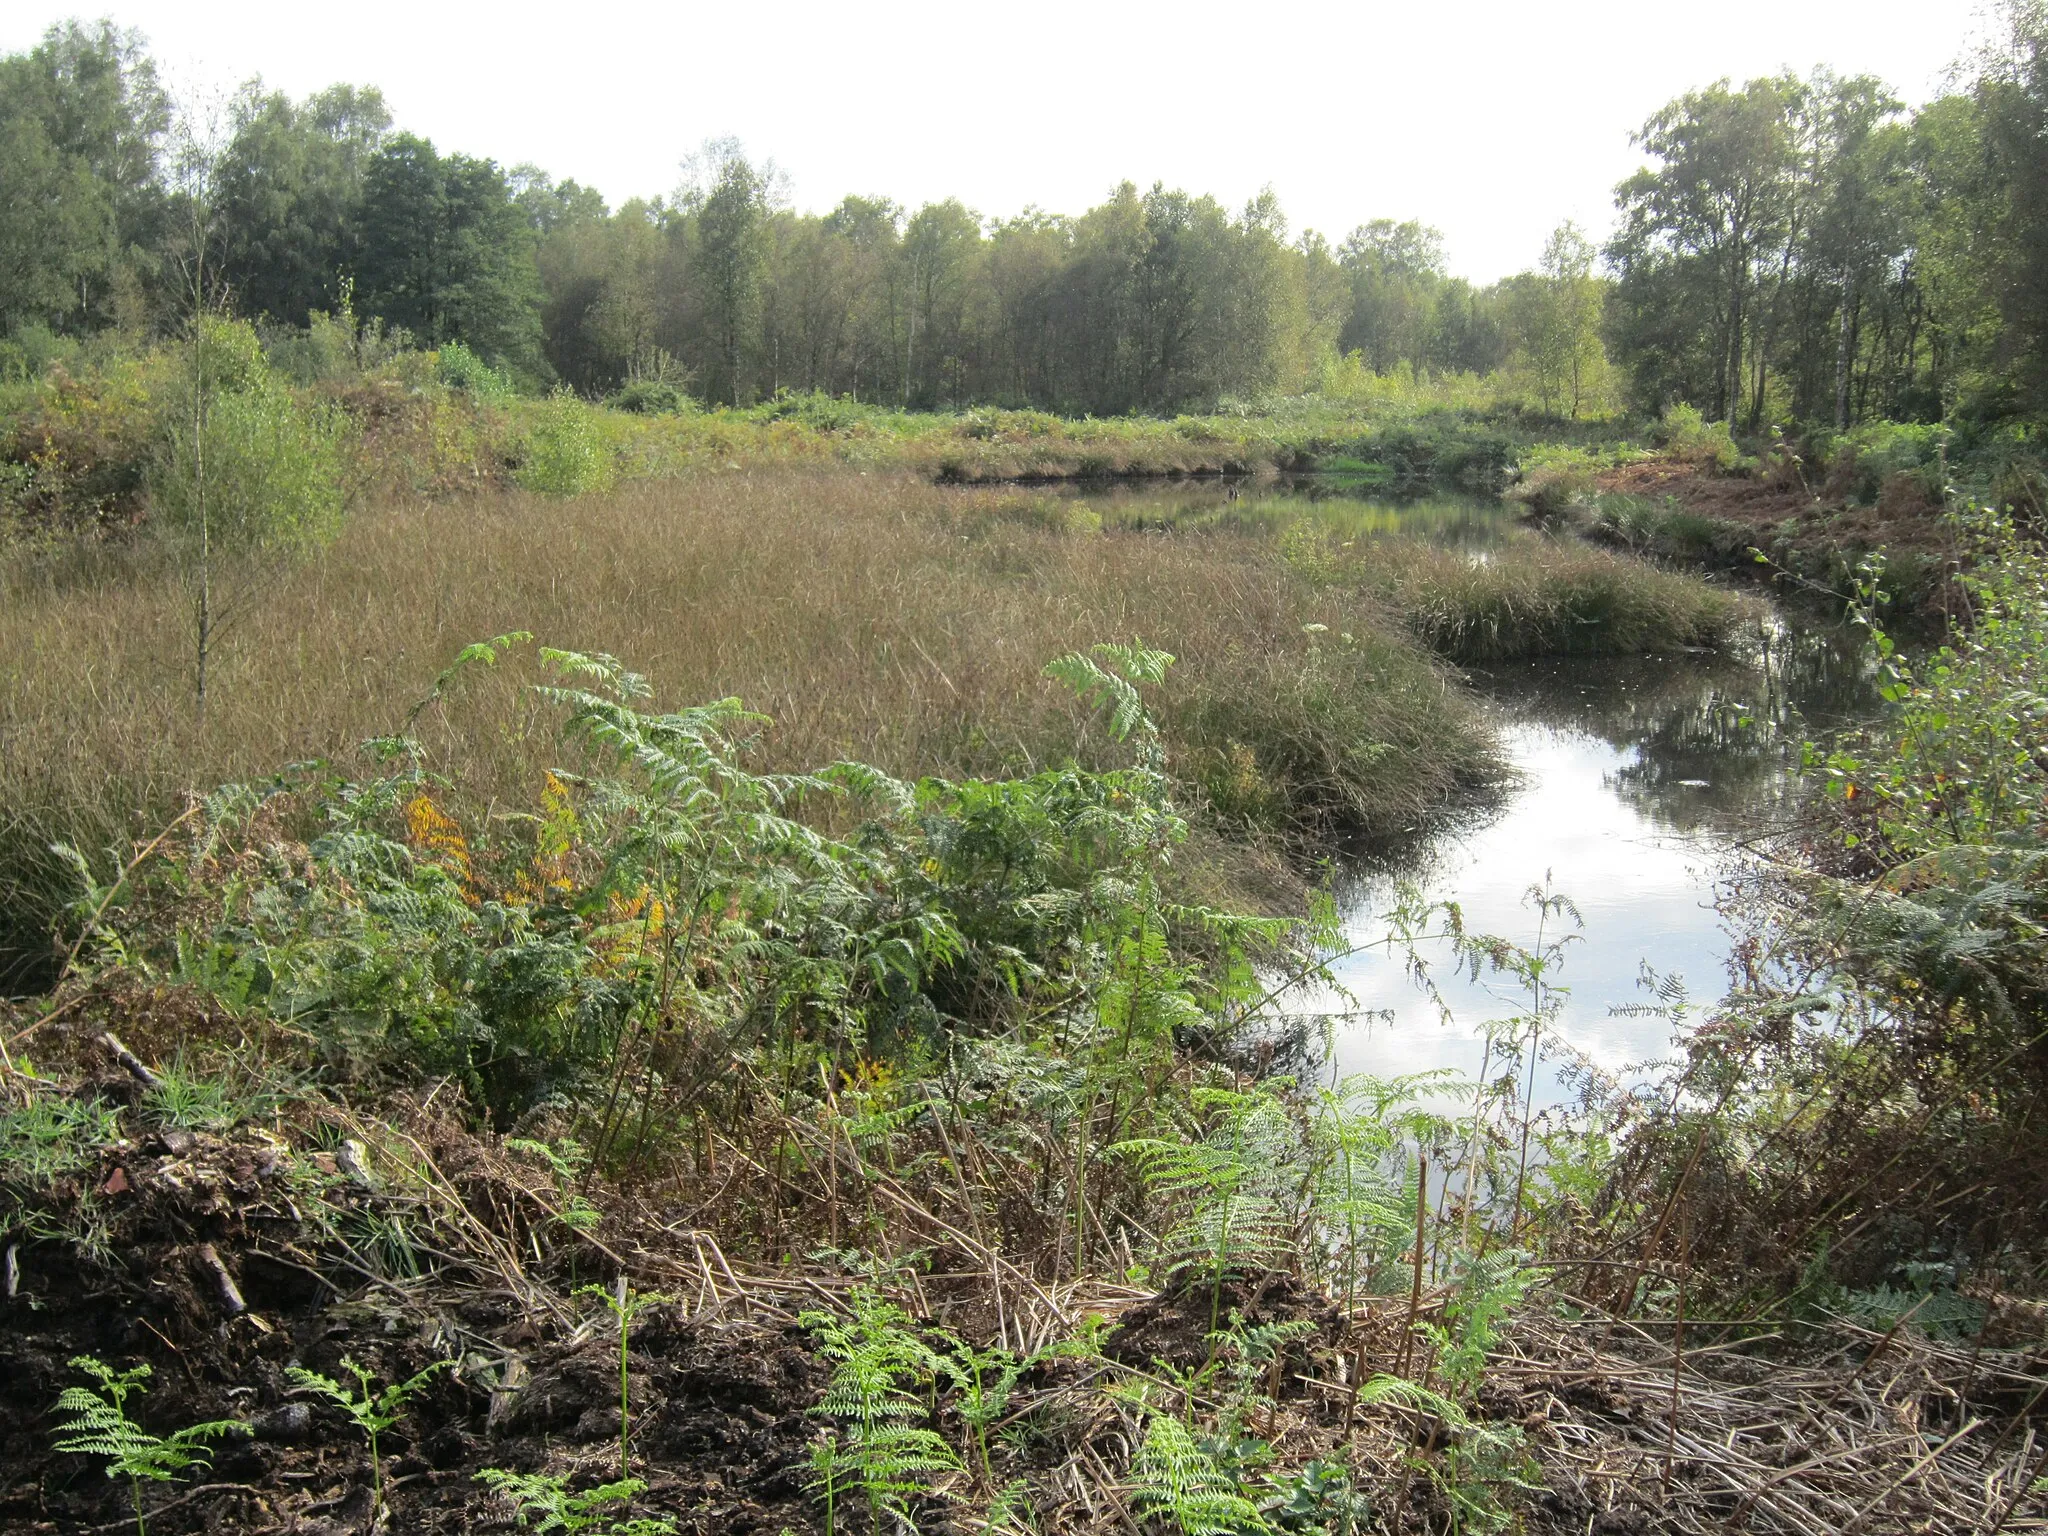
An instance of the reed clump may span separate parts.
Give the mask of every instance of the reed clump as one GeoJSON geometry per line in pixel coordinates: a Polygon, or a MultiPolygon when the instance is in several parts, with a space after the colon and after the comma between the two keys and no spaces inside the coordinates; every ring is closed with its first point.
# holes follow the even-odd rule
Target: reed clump
{"type": "Polygon", "coordinates": [[[1402,613],[1412,633],[1432,650],[1461,663],[1484,663],[1544,655],[1624,655],[1692,648],[1717,649],[1758,609],[1750,599],[1700,579],[1574,542],[1531,537],[1506,554],[1478,560],[1456,551],[1410,546],[1375,551],[1366,584],[1402,613]]]}

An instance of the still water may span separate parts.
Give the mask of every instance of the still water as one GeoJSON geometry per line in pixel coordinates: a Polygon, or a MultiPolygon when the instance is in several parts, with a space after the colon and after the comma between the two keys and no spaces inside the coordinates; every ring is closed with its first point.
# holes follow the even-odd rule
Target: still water
{"type": "MultiPolygon", "coordinates": [[[[1539,919],[1527,892],[1543,885],[1570,900],[1578,918],[1549,919],[1547,937],[1569,934],[1556,980],[1563,995],[1554,1036],[1563,1047],[1538,1075],[1537,1100],[1553,1103],[1573,1091],[1560,1071],[1574,1053],[1627,1081],[1671,1054],[1671,1020],[1648,1009],[1647,972],[1679,983],[1695,1005],[1710,1005],[1724,989],[1731,937],[1717,908],[1717,889],[1750,855],[1745,848],[1791,818],[1799,791],[1798,744],[1869,716],[1877,704],[1868,669],[1852,637],[1774,615],[1732,653],[1541,661],[1474,671],[1471,682],[1495,717],[1516,777],[1488,807],[1394,859],[1355,866],[1341,891],[1348,943],[1369,947],[1387,932],[1386,916],[1407,889],[1429,902],[1458,901],[1467,930],[1534,947],[1539,919]]],[[[1508,540],[1535,537],[1502,502],[1457,496],[1395,501],[1340,483],[1312,479],[1245,487],[1140,487],[1074,495],[1105,526],[1270,535],[1300,517],[1325,522],[1347,538],[1419,539],[1491,559],[1508,540]]],[[[1523,1000],[1506,979],[1458,975],[1447,942],[1418,947],[1438,987],[1434,998],[1413,980],[1404,954],[1366,947],[1334,967],[1349,997],[1294,995],[1289,1011],[1333,1014],[1332,1068],[1385,1076],[1446,1069],[1468,1077],[1481,1069],[1481,1023],[1515,1014],[1523,1000]]]]}
{"type": "MultiPolygon", "coordinates": [[[[1540,937],[1532,885],[1568,898],[1576,913],[1544,917],[1543,939],[1564,938],[1555,1037],[1564,1047],[1537,1078],[1540,1102],[1568,1096],[1558,1070],[1575,1052],[1611,1076],[1630,1081],[1670,1054],[1672,1025],[1650,980],[1679,984],[1693,1005],[1712,1004],[1724,988],[1731,936],[1717,908],[1717,892],[1761,838],[1790,821],[1799,793],[1798,742],[1866,716],[1875,698],[1858,654],[1843,635],[1774,629],[1741,655],[1545,661],[1474,674],[1518,775],[1498,802],[1467,825],[1447,828],[1409,857],[1361,871],[1344,892],[1348,942],[1366,945],[1386,932],[1385,917],[1405,884],[1430,901],[1458,901],[1466,927],[1534,950],[1540,937]]],[[[1419,946],[1438,988],[1434,999],[1410,978],[1400,955],[1368,949],[1335,967],[1359,1011],[1333,1035],[1334,1067],[1386,1076],[1446,1068],[1468,1077],[1482,1066],[1478,1024],[1519,1012],[1527,1000],[1510,979],[1457,973],[1447,942],[1419,946]]]]}

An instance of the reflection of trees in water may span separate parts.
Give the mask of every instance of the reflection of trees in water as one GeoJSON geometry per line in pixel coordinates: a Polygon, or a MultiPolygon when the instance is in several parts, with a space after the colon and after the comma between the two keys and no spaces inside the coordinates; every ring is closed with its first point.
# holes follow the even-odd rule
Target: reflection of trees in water
{"type": "Polygon", "coordinates": [[[1615,792],[1641,814],[1676,831],[1745,828],[1782,819],[1799,791],[1795,771],[1801,742],[1871,716],[1879,705],[1865,655],[1852,632],[1829,628],[1797,633],[1781,625],[1757,637],[1750,654],[1551,661],[1490,670],[1477,679],[1514,717],[1558,729],[1583,731],[1635,756],[1611,775],[1615,792]]]}
{"type": "MultiPolygon", "coordinates": [[[[1553,659],[1488,668],[1474,677],[1517,720],[1590,734],[1633,756],[1610,779],[1617,795],[1641,815],[1676,832],[1750,830],[1784,820],[1799,790],[1795,771],[1800,741],[1873,716],[1879,706],[1857,634],[1833,627],[1802,630],[1769,618],[1739,654],[1553,659]]],[[[1464,550],[1478,560],[1510,538],[1528,537],[1515,510],[1499,500],[1457,495],[1398,496],[1330,477],[1289,480],[1213,481],[1047,487],[1033,495],[1090,508],[1107,528],[1273,537],[1305,517],[1340,539],[1403,539],[1464,550]]],[[[1375,867],[1423,868],[1440,826],[1416,829],[1421,847],[1370,849],[1365,862],[1375,867]]],[[[1466,807],[1454,819],[1469,833],[1502,807],[1466,807]]]]}

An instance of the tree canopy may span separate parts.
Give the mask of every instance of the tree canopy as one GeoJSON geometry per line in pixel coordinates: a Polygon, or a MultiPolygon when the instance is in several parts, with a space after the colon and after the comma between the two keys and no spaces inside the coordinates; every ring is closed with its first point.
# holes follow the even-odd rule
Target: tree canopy
{"type": "MultiPolygon", "coordinates": [[[[778,173],[730,139],[705,144],[676,192],[610,207],[596,190],[527,164],[509,169],[399,130],[376,88],[342,83],[295,101],[252,80],[232,101],[209,209],[227,303],[258,323],[300,327],[343,308],[430,347],[456,341],[533,387],[561,383],[595,397],[647,380],[737,405],[794,389],[930,408],[986,403],[1081,413],[1170,412],[1370,375],[1514,372],[1541,410],[1576,416],[1624,379],[1633,404],[1650,412],[1681,401],[1751,433],[1777,423],[2042,415],[2048,394],[2048,0],[2004,0],[2005,31],[1958,86],[1913,112],[1878,80],[1817,72],[1709,85],[1664,105],[1635,134],[1645,164],[1617,188],[1618,226],[1602,252],[1562,225],[1529,271],[1480,287],[1450,273],[1442,234],[1418,221],[1374,217],[1339,239],[1290,228],[1270,192],[1236,208],[1178,187],[1123,184],[1080,213],[989,216],[950,198],[907,209],[880,195],[851,195],[821,215],[789,208],[778,173]]],[[[163,163],[173,111],[139,36],[70,22],[0,68],[0,329],[77,334],[163,322],[183,194],[163,163]]]]}

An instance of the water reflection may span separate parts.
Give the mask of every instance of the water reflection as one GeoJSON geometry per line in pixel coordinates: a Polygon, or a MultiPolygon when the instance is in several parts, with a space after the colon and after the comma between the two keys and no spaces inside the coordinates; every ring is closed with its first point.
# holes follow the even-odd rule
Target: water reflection
{"type": "Polygon", "coordinates": [[[1772,614],[1739,647],[1727,653],[1662,655],[1610,659],[1548,658],[1474,671],[1472,680],[1511,724],[1591,737],[1623,755],[1604,775],[1607,788],[1645,818],[1671,831],[1752,837],[1783,817],[1799,784],[1793,768],[1801,741],[1868,718],[1878,705],[1872,668],[1855,632],[1832,626],[1798,629],[1772,614]]]}
{"type": "MultiPolygon", "coordinates": [[[[1795,771],[1800,740],[1870,717],[1879,703],[1854,634],[1799,625],[1771,615],[1733,653],[1537,660],[1474,672],[1473,684],[1498,714],[1504,746],[1520,773],[1516,785],[1486,814],[1403,853],[1398,863],[1358,869],[1343,893],[1350,943],[1378,939],[1399,887],[1412,882],[1430,899],[1459,901],[1468,929],[1531,945],[1536,921],[1524,895],[1547,880],[1574,902],[1583,921],[1558,978],[1570,992],[1558,1021],[1560,1038],[1605,1069],[1619,1074],[1669,1054],[1670,1022],[1651,1013],[1613,1010],[1651,1001],[1639,982],[1644,966],[1682,979],[1694,1000],[1710,1003],[1721,992],[1730,942],[1715,907],[1716,884],[1746,841],[1789,822],[1801,787],[1795,771]]],[[[1014,511],[1064,518],[1076,510],[1107,528],[1274,536],[1295,520],[1312,519],[1344,538],[1411,539],[1464,550],[1479,560],[1511,538],[1536,537],[1502,501],[1455,495],[1396,498],[1357,483],[1316,476],[1293,481],[1147,483],[1033,489],[1014,511]]],[[[1389,1075],[1445,1068],[1469,1075],[1481,1067],[1480,1023],[1515,1013],[1518,1002],[1501,983],[1450,976],[1448,945],[1423,947],[1456,1021],[1447,1027],[1398,956],[1381,950],[1355,956],[1337,967],[1360,1010],[1334,1039],[1335,1068],[1389,1075]]],[[[1538,1098],[1552,1103],[1565,1095],[1553,1063],[1538,1082],[1538,1098]]],[[[1300,1011],[1337,1008],[1338,998],[1290,998],[1300,1011]]]]}
{"type": "MultiPolygon", "coordinates": [[[[1694,1001],[1710,1002],[1722,987],[1730,941],[1715,907],[1715,886],[1747,839],[1787,819],[1796,800],[1798,740],[1869,715],[1877,703],[1869,672],[1849,637],[1831,631],[1795,632],[1775,623],[1746,655],[1553,660],[1491,670],[1474,678],[1498,715],[1520,781],[1486,818],[1443,835],[1394,866],[1363,871],[1344,894],[1351,943],[1377,939],[1400,884],[1411,881],[1431,900],[1458,900],[1468,928],[1529,946],[1537,935],[1527,890],[1546,881],[1573,901],[1582,919],[1558,980],[1570,990],[1557,1021],[1562,1042],[1624,1078],[1670,1052],[1670,1021],[1646,1010],[1643,970],[1680,978],[1694,1001]]],[[[1377,950],[1346,959],[1337,970],[1362,1011],[1333,1041],[1336,1069],[1388,1075],[1448,1067],[1468,1076],[1481,1068],[1480,1023],[1516,1013],[1519,1000],[1504,981],[1449,975],[1450,946],[1437,941],[1420,947],[1456,1020],[1448,1027],[1396,955],[1377,950]]],[[[1538,1079],[1538,1100],[1552,1103],[1566,1096],[1553,1061],[1538,1079]]]]}

